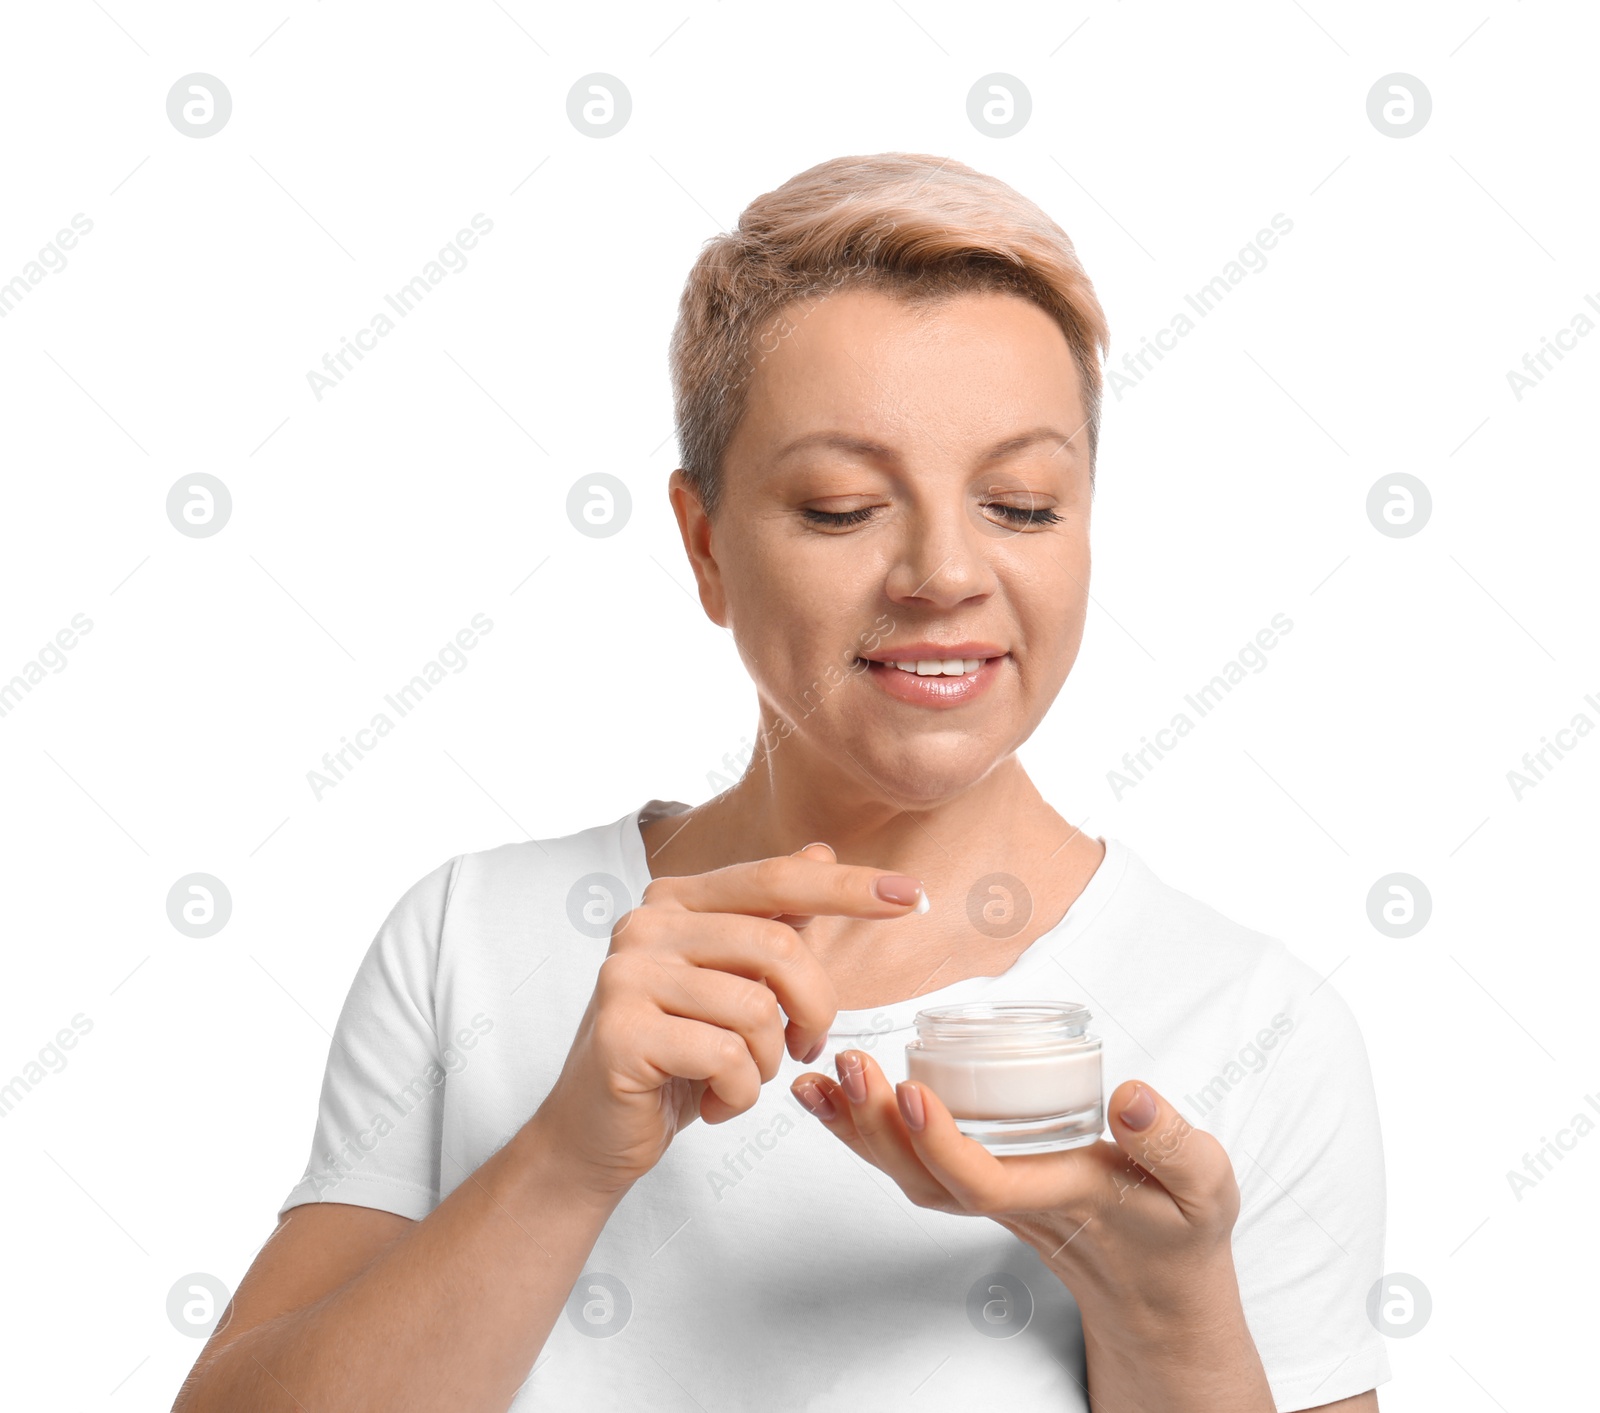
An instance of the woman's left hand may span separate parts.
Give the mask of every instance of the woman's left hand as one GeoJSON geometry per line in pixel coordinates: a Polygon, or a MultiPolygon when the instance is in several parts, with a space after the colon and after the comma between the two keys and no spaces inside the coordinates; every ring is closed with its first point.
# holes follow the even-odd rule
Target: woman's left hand
{"type": "Polygon", "coordinates": [[[890,1176],[916,1205],[946,1212],[990,1217],[1030,1244],[1073,1294],[1084,1318],[1126,1330],[1175,1328],[1214,1316],[1219,1303],[1238,1304],[1230,1235],[1239,1210],[1239,1194],[1230,1158],[1213,1135],[1194,1128],[1151,1086],[1131,1080],[1116,1087],[1106,1108],[1112,1139],[1053,1153],[997,1156],[961,1132],[936,1093],[910,1080],[893,1089],[873,1058],[856,1049],[837,1055],[840,1081],[810,1071],[796,1079],[790,1091],[854,1152],[890,1176]]]}

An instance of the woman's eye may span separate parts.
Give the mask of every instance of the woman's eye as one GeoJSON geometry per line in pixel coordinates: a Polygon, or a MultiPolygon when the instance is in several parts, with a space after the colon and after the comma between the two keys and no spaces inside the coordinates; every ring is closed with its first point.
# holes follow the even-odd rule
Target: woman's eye
{"type": "MultiPolygon", "coordinates": [[[[996,503],[988,507],[998,512],[1011,523],[1018,526],[1045,526],[1060,523],[1063,517],[1053,508],[1022,506],[996,503]]],[[[803,509],[801,513],[810,523],[831,527],[843,527],[862,523],[871,518],[878,507],[866,506],[843,512],[831,512],[808,508],[803,509]]]]}
{"type": "Polygon", "coordinates": [[[812,523],[829,526],[843,526],[861,523],[872,515],[874,507],[868,506],[844,512],[829,512],[807,508],[802,510],[803,516],[812,523]]]}
{"type": "Polygon", "coordinates": [[[1000,504],[995,504],[991,508],[1000,511],[1006,518],[1019,525],[1052,525],[1060,522],[1062,518],[1058,512],[1048,507],[1030,507],[1000,504]]]}

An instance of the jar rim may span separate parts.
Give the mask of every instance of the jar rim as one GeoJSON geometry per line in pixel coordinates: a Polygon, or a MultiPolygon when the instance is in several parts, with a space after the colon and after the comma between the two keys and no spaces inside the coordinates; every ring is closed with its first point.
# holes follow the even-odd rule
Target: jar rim
{"type": "Polygon", "coordinates": [[[1036,1001],[987,1002],[981,1001],[937,1006],[917,1011],[914,1021],[919,1034],[947,1038],[983,1038],[995,1036],[1048,1035],[1083,1036],[1092,1013],[1085,1005],[1076,1002],[1036,1001]]]}

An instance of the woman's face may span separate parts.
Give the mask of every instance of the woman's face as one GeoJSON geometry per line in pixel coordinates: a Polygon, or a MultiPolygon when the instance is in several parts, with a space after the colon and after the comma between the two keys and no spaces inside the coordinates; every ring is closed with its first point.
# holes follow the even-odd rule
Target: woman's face
{"type": "Polygon", "coordinates": [[[928,806],[958,795],[1016,750],[1040,722],[1075,661],[1084,625],[1090,564],[1088,451],[1078,374],[1065,338],[1049,314],[1021,297],[995,292],[960,294],[917,307],[875,291],[847,288],[809,306],[795,306],[757,350],[746,412],[725,454],[721,506],[710,523],[679,476],[672,495],[708,615],[731,631],[762,702],[764,742],[781,777],[816,781],[843,774],[898,804],[928,806]],[[905,673],[890,660],[963,659],[955,675],[905,673]]]}

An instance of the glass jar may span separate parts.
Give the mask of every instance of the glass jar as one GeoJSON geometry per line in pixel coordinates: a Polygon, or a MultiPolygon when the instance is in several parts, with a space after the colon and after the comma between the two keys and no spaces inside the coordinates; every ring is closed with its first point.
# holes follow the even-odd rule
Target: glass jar
{"type": "Polygon", "coordinates": [[[1104,1126],[1100,1039],[1085,1030],[1092,1013],[1080,1003],[1052,1002],[979,1002],[926,1008],[915,1015],[917,1037],[906,1045],[907,1079],[926,1085],[948,1107],[959,1130],[997,1154],[1050,1152],[1086,1145],[1099,1139],[1104,1126]]]}

